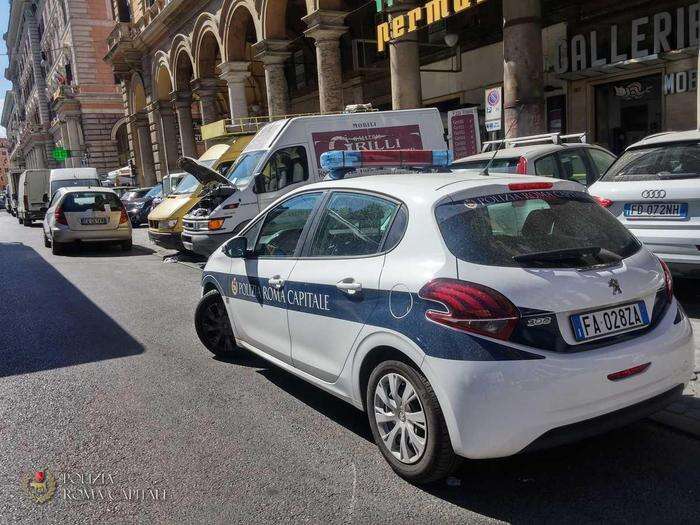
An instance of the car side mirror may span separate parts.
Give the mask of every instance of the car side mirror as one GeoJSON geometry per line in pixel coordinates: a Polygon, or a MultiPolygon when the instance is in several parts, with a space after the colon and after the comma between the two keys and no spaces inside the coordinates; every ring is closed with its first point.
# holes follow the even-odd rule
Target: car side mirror
{"type": "Polygon", "coordinates": [[[45,204],[46,203],[49,201],[49,197],[48,194],[45,193],[42,198],[42,200],[45,204]]]}
{"type": "Polygon", "coordinates": [[[249,254],[247,243],[247,239],[244,237],[236,237],[232,239],[225,245],[223,250],[226,255],[231,258],[246,258],[249,254]]]}

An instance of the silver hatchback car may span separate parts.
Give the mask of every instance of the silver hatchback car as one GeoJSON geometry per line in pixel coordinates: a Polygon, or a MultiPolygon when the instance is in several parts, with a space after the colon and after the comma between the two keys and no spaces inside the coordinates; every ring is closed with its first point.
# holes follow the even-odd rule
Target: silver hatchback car
{"type": "Polygon", "coordinates": [[[589,192],[652,251],[667,263],[673,272],[689,277],[700,277],[700,131],[670,132],[653,135],[628,147],[602,178],[589,188],[589,192]]]}
{"type": "Polygon", "coordinates": [[[86,187],[66,187],[58,190],[53,196],[43,222],[44,243],[46,247],[52,247],[52,254],[60,254],[68,243],[117,242],[126,252],[132,248],[132,231],[131,224],[124,206],[115,192],[108,188],[86,187]]]}

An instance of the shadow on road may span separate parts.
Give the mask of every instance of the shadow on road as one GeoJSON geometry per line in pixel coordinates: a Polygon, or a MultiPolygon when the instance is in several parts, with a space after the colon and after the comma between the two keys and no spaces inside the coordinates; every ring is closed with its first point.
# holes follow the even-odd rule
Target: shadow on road
{"type": "Polygon", "coordinates": [[[102,360],[141,354],[145,349],[113,320],[49,264],[33,249],[20,243],[0,243],[0,278],[3,284],[0,293],[0,319],[2,323],[0,334],[0,377],[58,368],[102,360]]]}
{"type": "Polygon", "coordinates": [[[128,251],[123,251],[120,246],[108,243],[99,243],[82,244],[78,243],[65,246],[62,256],[73,257],[127,257],[151,255],[156,252],[150,248],[139,245],[133,245],[132,249],[128,251]]]}
{"type": "Polygon", "coordinates": [[[674,278],[674,292],[678,300],[683,306],[688,315],[692,318],[700,318],[700,279],[690,279],[674,278]]]}

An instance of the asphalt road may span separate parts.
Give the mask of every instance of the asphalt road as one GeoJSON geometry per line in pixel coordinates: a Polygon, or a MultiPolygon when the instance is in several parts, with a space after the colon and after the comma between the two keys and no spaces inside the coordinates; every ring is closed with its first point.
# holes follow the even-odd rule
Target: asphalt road
{"type": "MultiPolygon", "coordinates": [[[[142,229],[135,232],[135,249],[126,255],[117,248],[98,248],[55,257],[43,246],[40,227],[24,228],[5,212],[0,216],[0,523],[143,522],[196,523],[315,522],[455,523],[464,522],[697,522],[700,505],[700,441],[648,421],[571,446],[500,460],[468,462],[452,482],[425,489],[410,485],[393,474],[374,445],[363,413],[248,354],[230,362],[214,359],[196,338],[191,318],[199,296],[197,266],[163,263],[164,252],[154,251],[142,229]],[[38,505],[21,489],[22,474],[46,467],[59,481],[53,500],[38,505]],[[86,501],[82,489],[99,490],[86,501]]],[[[692,316],[700,314],[698,285],[682,283],[692,316]]]]}

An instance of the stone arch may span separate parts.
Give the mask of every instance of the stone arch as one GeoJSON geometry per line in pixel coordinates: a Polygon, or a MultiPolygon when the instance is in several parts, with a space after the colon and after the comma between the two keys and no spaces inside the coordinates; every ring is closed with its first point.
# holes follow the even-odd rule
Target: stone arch
{"type": "Polygon", "coordinates": [[[146,104],[146,92],[142,77],[139,73],[134,73],[131,78],[130,85],[130,97],[129,104],[130,114],[135,114],[145,110],[146,104]]]}
{"type": "Polygon", "coordinates": [[[220,31],[220,40],[223,44],[223,56],[225,61],[241,61],[250,59],[246,54],[246,43],[259,41],[262,34],[261,19],[255,15],[255,6],[247,0],[226,0],[222,9],[220,31]]]}
{"type": "Polygon", "coordinates": [[[154,100],[165,101],[170,100],[173,89],[173,78],[168,59],[166,53],[162,51],[158,51],[154,57],[152,75],[152,91],[154,100]]]}
{"type": "Polygon", "coordinates": [[[116,122],[113,126],[110,132],[110,140],[115,141],[117,140],[117,134],[122,126],[126,125],[128,122],[129,116],[125,116],[116,121],[116,122]]]}
{"type": "Polygon", "coordinates": [[[220,37],[219,25],[214,15],[205,12],[199,15],[195,23],[192,35],[192,48],[194,59],[196,78],[211,77],[216,76],[217,56],[219,63],[223,56],[223,48],[220,37]]]}
{"type": "Polygon", "coordinates": [[[188,37],[181,34],[174,37],[169,57],[169,62],[171,70],[171,77],[173,80],[173,86],[175,90],[190,90],[189,82],[194,78],[194,58],[191,49],[191,45],[188,37]]]}
{"type": "Polygon", "coordinates": [[[262,34],[264,39],[277,39],[282,40],[286,38],[286,13],[288,0],[266,0],[263,5],[261,14],[262,24],[262,34]]]}

